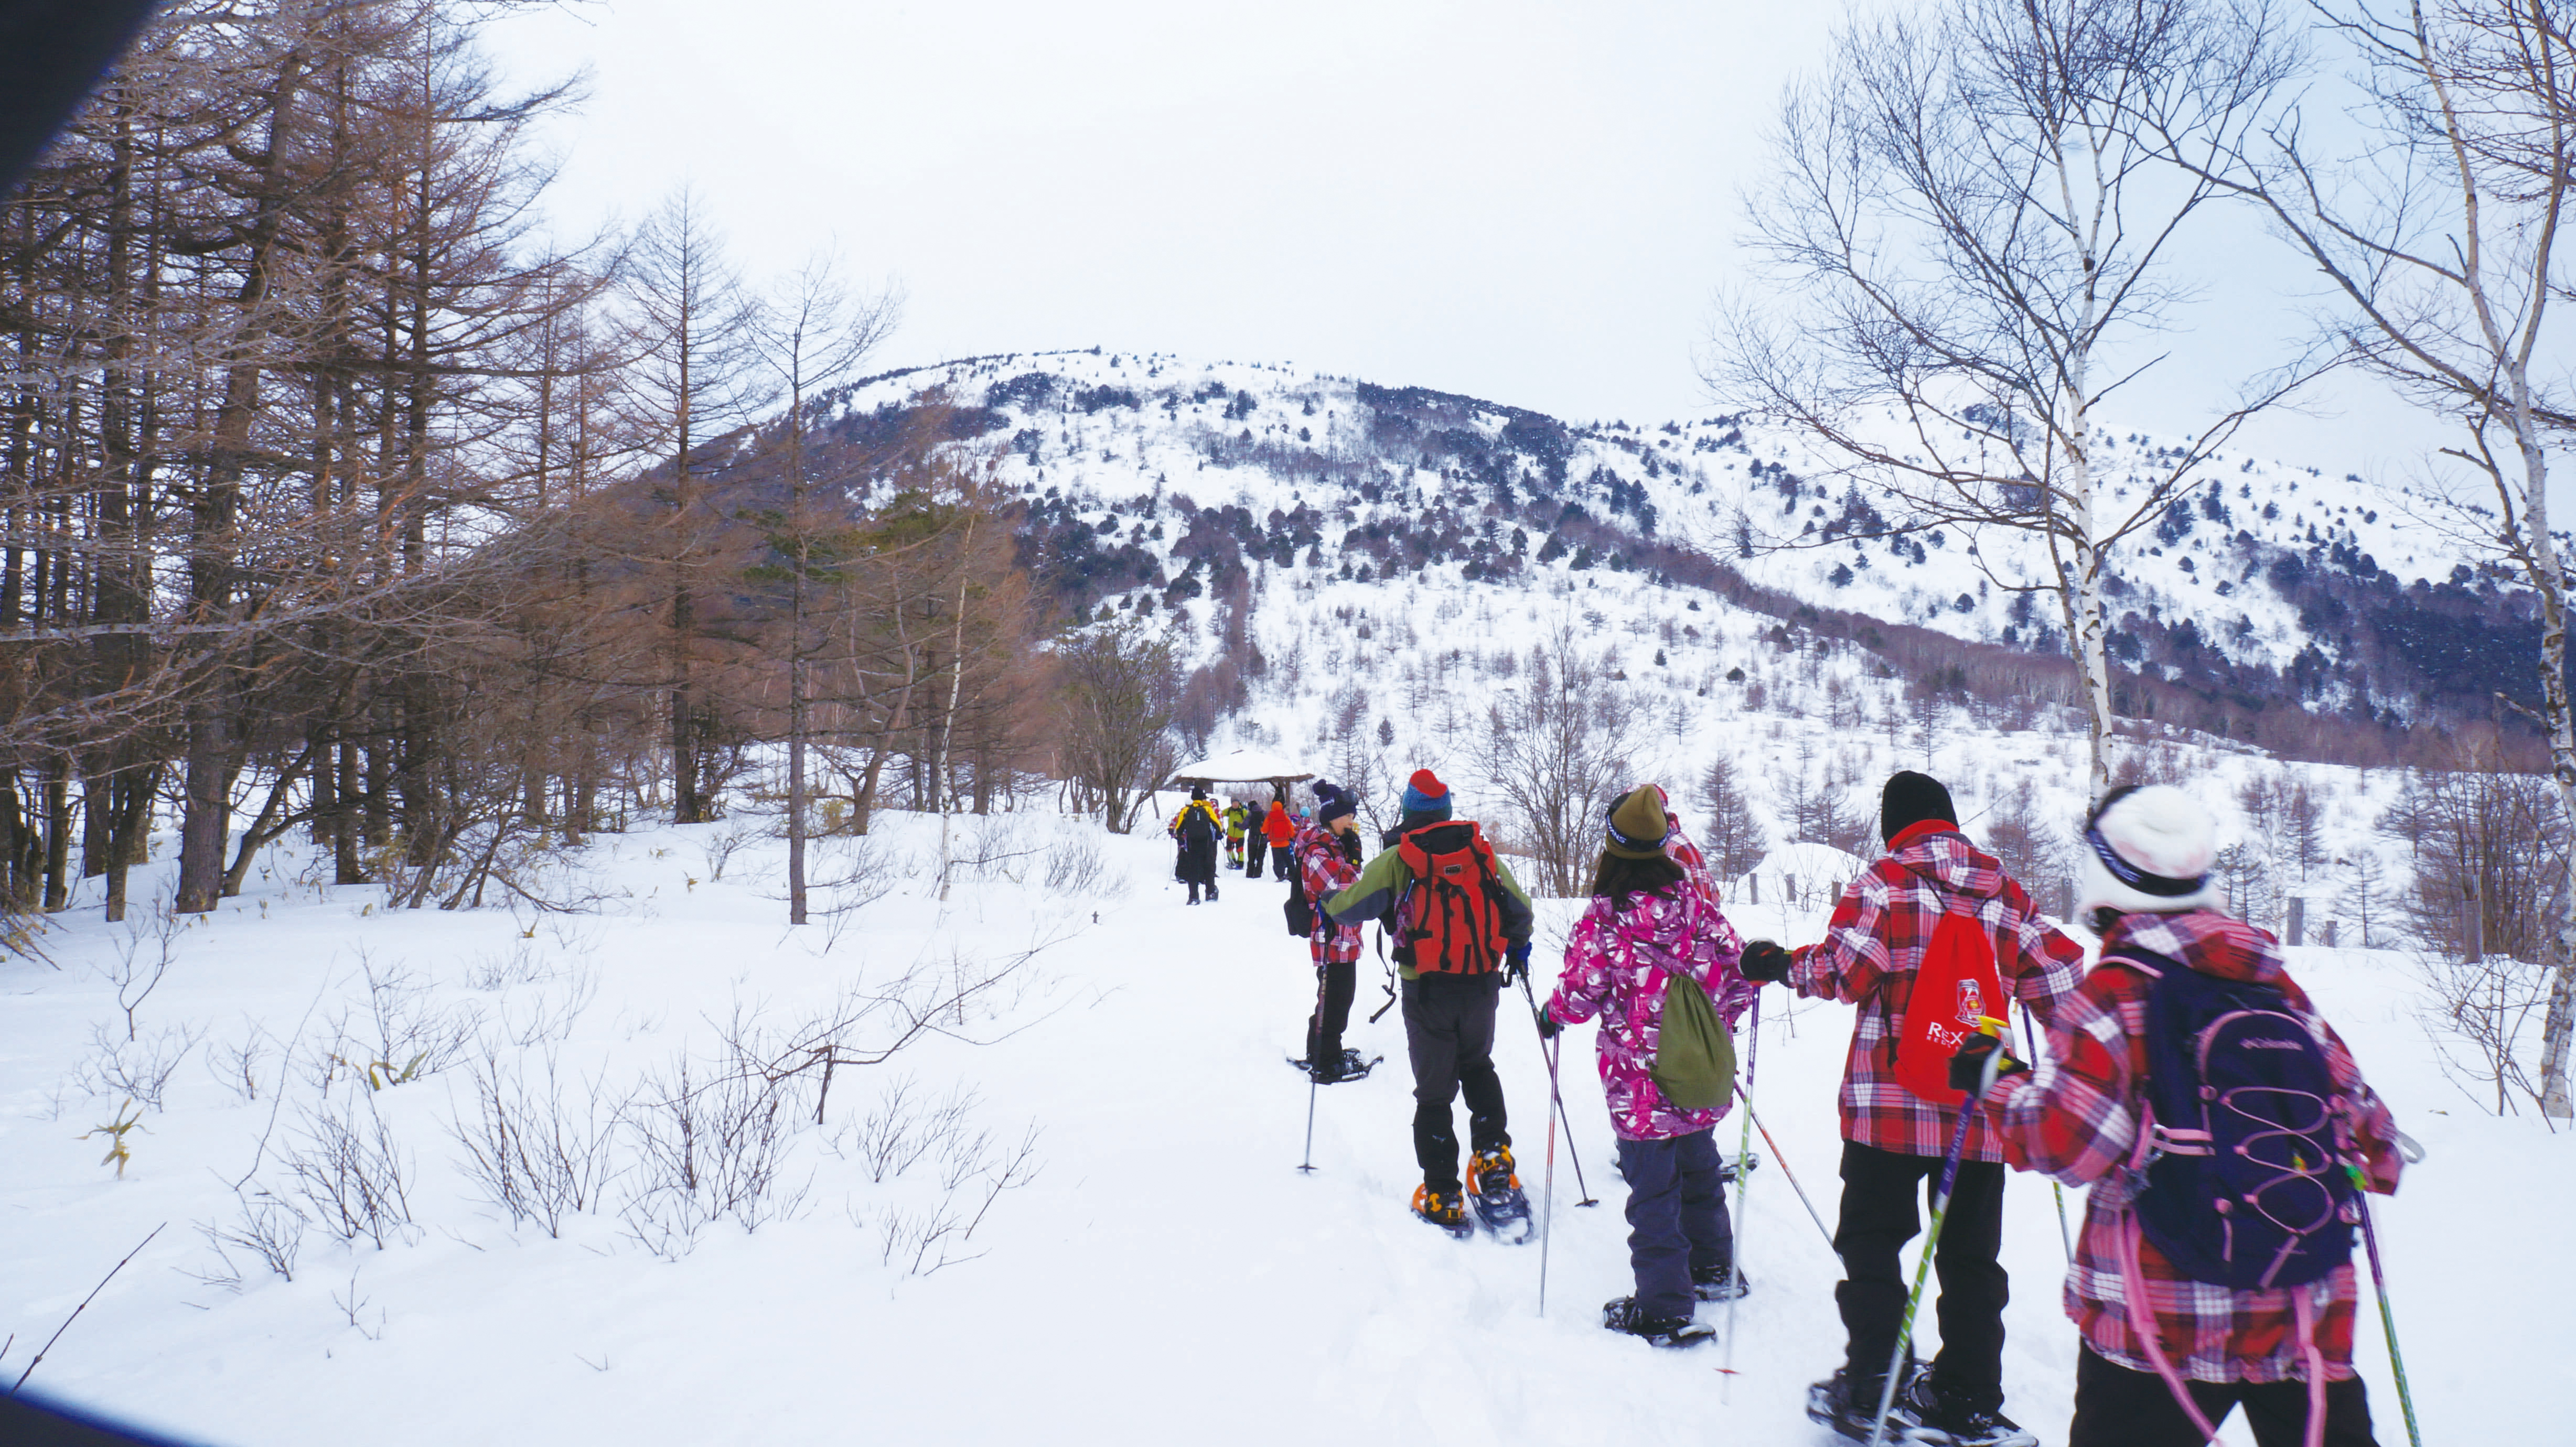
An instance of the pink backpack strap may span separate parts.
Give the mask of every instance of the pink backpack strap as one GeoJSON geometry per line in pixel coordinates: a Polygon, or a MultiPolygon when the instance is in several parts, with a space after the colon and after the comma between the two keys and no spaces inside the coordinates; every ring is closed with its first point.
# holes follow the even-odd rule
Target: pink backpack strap
{"type": "MultiPolygon", "coordinates": [[[[2204,1440],[2216,1447],[2219,1430],[2202,1411],[2162,1349],[2139,1258],[2140,1228],[2135,1210],[2123,1208],[2117,1231],[2123,1277],[2122,1289],[2129,1325],[2149,1360],[2204,1440]]],[[[2311,1435],[2306,1447],[2321,1447],[2316,1433],[2321,1430],[2322,1412],[2312,1392],[2311,1435]]]]}
{"type": "Polygon", "coordinates": [[[2306,1447],[2322,1447],[2326,1418],[2326,1372],[2321,1350],[2316,1342],[2316,1324],[2312,1298],[2315,1284],[2290,1288],[2298,1343],[2307,1364],[2309,1410],[2304,1439],[2306,1447]]]}

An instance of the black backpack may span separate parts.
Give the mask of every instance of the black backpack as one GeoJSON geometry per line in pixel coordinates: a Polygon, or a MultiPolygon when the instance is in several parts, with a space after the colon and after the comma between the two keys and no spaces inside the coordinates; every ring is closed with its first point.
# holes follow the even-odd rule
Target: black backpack
{"type": "Polygon", "coordinates": [[[1194,847],[1213,844],[1215,836],[1215,825],[1207,810],[1194,803],[1185,809],[1180,826],[1180,836],[1184,844],[1194,847]]]}
{"type": "Polygon", "coordinates": [[[1316,912],[1304,890],[1302,860],[1296,858],[1292,845],[1282,847],[1278,854],[1287,863],[1288,893],[1284,906],[1287,931],[1292,937],[1311,938],[1316,924],[1316,912]]]}
{"type": "Polygon", "coordinates": [[[2134,946],[2117,950],[2104,960],[2151,977],[2146,1035],[2152,1154],[2135,1205],[2141,1230],[2185,1276],[2239,1290],[2295,1286],[2317,1280],[2350,1259],[2359,1206],[2346,1163],[2357,1161],[2342,1126],[2348,1101],[2332,1077],[2325,1049],[2279,989],[2261,983],[2218,979],[2134,946]]]}

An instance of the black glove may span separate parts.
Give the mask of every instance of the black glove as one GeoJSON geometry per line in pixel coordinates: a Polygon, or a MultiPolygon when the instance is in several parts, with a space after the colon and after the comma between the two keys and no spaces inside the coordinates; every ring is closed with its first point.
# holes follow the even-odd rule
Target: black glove
{"type": "Polygon", "coordinates": [[[1520,983],[1527,978],[1530,950],[1530,945],[1524,942],[1511,945],[1507,950],[1504,971],[1504,980],[1507,985],[1520,983]]]}
{"type": "Polygon", "coordinates": [[[1538,1034],[1543,1041],[1554,1039],[1566,1027],[1543,1008],[1538,1012],[1537,1021],[1538,1034]]]}
{"type": "Polygon", "coordinates": [[[1989,1057],[2001,1054],[1995,1077],[1998,1081],[2008,1075],[2029,1071],[2028,1065],[2011,1055],[2007,1045],[2000,1037],[1980,1032],[1971,1035],[1962,1043],[1949,1064],[1948,1080],[1952,1089],[1976,1093],[1984,1083],[1984,1070],[1989,1057]]]}
{"type": "Polygon", "coordinates": [[[1739,964],[1740,973],[1749,980],[1763,984],[1785,983],[1792,960],[1791,952],[1771,940],[1754,940],[1744,948],[1739,964]]]}

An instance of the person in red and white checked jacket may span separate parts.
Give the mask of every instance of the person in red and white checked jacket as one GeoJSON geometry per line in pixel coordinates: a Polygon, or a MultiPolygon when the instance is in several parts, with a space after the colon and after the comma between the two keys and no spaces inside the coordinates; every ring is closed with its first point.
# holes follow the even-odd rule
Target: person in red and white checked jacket
{"type": "MultiPolygon", "coordinates": [[[[1868,1436],[1909,1296],[1900,1251],[1920,1231],[1916,1195],[1938,1192],[1942,1163],[1958,1119],[1956,1109],[1918,1097],[1897,1082],[1892,1065],[1915,975],[1946,911],[1972,915],[1991,944],[1999,985],[2044,1017],[2078,987],[2082,948],[2039,916],[2023,888],[1960,832],[1947,789],[1931,777],[1906,770],[1889,778],[1882,796],[1881,831],[1889,852],[1846,888],[1831,915],[1825,941],[1790,952],[1767,940],[1747,945],[1741,968],[1750,980],[1785,982],[1800,995],[1860,1006],[1840,1095],[1843,1191],[1835,1242],[1846,1272],[1835,1293],[1847,1334],[1846,1367],[1810,1391],[1810,1414],[1849,1436],[1868,1436]]],[[[1979,1123],[1968,1133],[1937,1253],[1941,1350],[1925,1377],[1899,1394],[1912,1419],[1946,1433],[1962,1447],[2036,1443],[2001,1413],[2002,1312],[2010,1287],[1999,1260],[2004,1174],[2001,1149],[1992,1131],[1979,1123]]]]}
{"type": "Polygon", "coordinates": [[[1311,955],[1317,971],[1317,1002],[1306,1032],[1309,1073],[1320,1083],[1336,1083],[1343,1078],[1346,1062],[1342,1040],[1356,988],[1356,964],[1362,952],[1362,926],[1336,924],[1321,906],[1359,878],[1354,830],[1356,799],[1347,792],[1321,781],[1314,787],[1319,799],[1314,822],[1297,832],[1289,849],[1314,916],[1309,938],[1311,955]]]}
{"type": "MultiPolygon", "coordinates": [[[[2183,1379],[2198,1411],[2214,1425],[2241,1403],[2262,1447],[2321,1441],[2333,1447],[2370,1447],[2373,1441],[2364,1389],[2351,1364],[2357,1286],[2350,1261],[2308,1286],[2244,1291],[2186,1278],[2135,1227],[2136,1147],[2147,1104],[2149,976],[2116,963],[2124,951],[2148,951],[2207,975],[2274,985],[2322,1044],[2372,1191],[2393,1192],[2402,1167],[2390,1112],[2367,1087],[2349,1051],[2286,973],[2273,936],[2218,912],[2206,875],[2214,854],[2215,830],[2207,813],[2179,790],[2158,786],[2107,794],[2087,826],[2081,910],[2101,923],[2103,961],[2048,1020],[2048,1062],[2039,1071],[2003,1074],[1984,1099],[1983,1113],[2013,1166],[2089,1187],[2083,1232],[2064,1287],[2064,1306],[2084,1339],[2069,1447],[2187,1447],[2204,1439],[2155,1367],[2155,1352],[2183,1379]],[[2130,1295],[2142,1286],[2156,1341],[2143,1342],[2129,1315],[2130,1295]],[[2312,1392],[2323,1404],[2321,1431],[2312,1434],[2312,1392]]],[[[1958,1075],[1977,1069],[1999,1044],[1982,1040],[1953,1061],[1958,1075]]]]}

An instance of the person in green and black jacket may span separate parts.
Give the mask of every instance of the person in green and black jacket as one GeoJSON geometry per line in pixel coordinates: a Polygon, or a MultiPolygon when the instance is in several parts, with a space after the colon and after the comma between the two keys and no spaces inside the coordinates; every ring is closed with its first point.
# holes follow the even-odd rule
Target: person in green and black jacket
{"type": "Polygon", "coordinates": [[[1414,1197],[1416,1214],[1455,1231],[1466,1218],[1451,1102],[1463,1091],[1469,1111],[1470,1160],[1467,1180],[1481,1197],[1517,1197],[1504,1096],[1492,1059],[1497,1000],[1503,984],[1525,972],[1534,917],[1528,894],[1486,844],[1474,822],[1453,820],[1450,792],[1428,769],[1415,771],[1403,796],[1404,814],[1392,843],[1364,867],[1357,881],[1325,903],[1326,913],[1346,926],[1380,920],[1395,951],[1415,1093],[1414,1144],[1425,1181],[1414,1197]],[[1465,862],[1465,887],[1450,895],[1425,883],[1418,871],[1437,855],[1465,862]],[[1446,918],[1428,906],[1458,900],[1446,918]]]}

